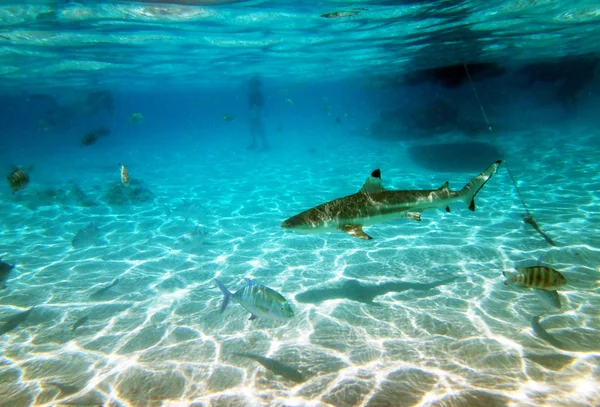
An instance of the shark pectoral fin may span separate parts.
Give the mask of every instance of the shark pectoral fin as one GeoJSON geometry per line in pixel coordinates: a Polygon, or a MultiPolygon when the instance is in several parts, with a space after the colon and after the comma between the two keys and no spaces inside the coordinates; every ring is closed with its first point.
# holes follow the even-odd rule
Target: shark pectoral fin
{"type": "Polygon", "coordinates": [[[355,237],[366,240],[371,240],[372,238],[363,231],[362,226],[363,225],[345,225],[340,228],[343,232],[344,232],[355,237]]]}
{"type": "Polygon", "coordinates": [[[418,221],[421,221],[421,214],[417,212],[408,212],[406,215],[407,218],[418,221]]]}
{"type": "Polygon", "coordinates": [[[468,207],[469,210],[474,211],[475,211],[476,207],[475,204],[474,199],[471,199],[470,203],[468,207]]]}

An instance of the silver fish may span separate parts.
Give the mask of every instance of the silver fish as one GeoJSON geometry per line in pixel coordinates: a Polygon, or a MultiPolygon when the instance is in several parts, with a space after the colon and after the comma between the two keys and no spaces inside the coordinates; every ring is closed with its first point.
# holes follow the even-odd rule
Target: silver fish
{"type": "Polygon", "coordinates": [[[100,235],[100,231],[92,221],[91,223],[84,228],[78,231],[72,240],[72,248],[78,249],[91,246],[97,244],[97,241],[100,235]]]}
{"type": "Polygon", "coordinates": [[[225,310],[231,298],[238,302],[251,313],[250,320],[260,317],[273,320],[285,321],[295,315],[289,303],[283,296],[273,289],[254,283],[250,278],[245,278],[248,284],[234,293],[229,292],[225,286],[218,280],[215,280],[224,297],[221,307],[221,313],[225,310]]]}
{"type": "Polygon", "coordinates": [[[475,210],[474,197],[491,177],[496,173],[501,161],[497,161],[483,172],[474,178],[460,190],[451,190],[447,182],[436,190],[386,190],[381,183],[381,173],[379,169],[375,170],[357,193],[328,202],[307,210],[284,221],[280,227],[302,233],[324,233],[336,231],[342,231],[352,236],[366,240],[373,239],[363,231],[362,227],[390,221],[401,218],[407,218],[420,221],[422,212],[432,209],[443,208],[450,212],[449,205],[456,201],[463,201],[471,211],[475,210]]]}

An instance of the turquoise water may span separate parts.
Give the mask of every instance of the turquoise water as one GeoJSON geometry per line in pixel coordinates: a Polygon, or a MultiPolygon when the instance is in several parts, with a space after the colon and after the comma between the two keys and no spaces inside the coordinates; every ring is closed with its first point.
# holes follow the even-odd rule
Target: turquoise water
{"type": "MultiPolygon", "coordinates": [[[[517,69],[524,64],[592,51],[596,45],[598,9],[592,5],[520,2],[412,4],[390,7],[378,2],[297,4],[258,2],[200,5],[129,3],[34,2],[2,6],[2,143],[0,164],[7,175],[18,165],[30,175],[30,185],[12,195],[8,184],[0,189],[0,257],[16,267],[0,294],[0,406],[491,406],[592,406],[599,401],[600,221],[598,217],[600,141],[597,119],[599,79],[587,81],[573,104],[564,104],[554,84],[524,82],[517,69]],[[383,185],[390,189],[436,189],[447,181],[458,190],[497,159],[505,161],[477,196],[474,213],[462,203],[422,213],[422,222],[406,219],[364,227],[373,240],[361,240],[341,232],[305,235],[279,227],[285,219],[319,204],[357,192],[374,169],[381,169],[383,185]],[[246,276],[279,292],[290,302],[295,314],[289,321],[249,320],[249,312],[234,301],[220,314],[222,296],[213,279],[219,278],[232,292],[244,286],[246,276]],[[475,78],[474,86],[492,126],[490,131],[468,80],[450,90],[437,83],[405,84],[401,76],[419,69],[508,58],[515,59],[501,78],[475,78]],[[559,290],[562,308],[551,308],[529,289],[505,285],[502,273],[540,262],[557,269],[569,283],[559,290]],[[261,118],[269,148],[250,149],[249,74],[260,74],[265,102],[261,118]],[[236,353],[266,356],[301,374],[298,381],[236,353]],[[510,174],[538,225],[557,243],[550,246],[522,217],[525,211],[510,174]],[[83,135],[104,126],[111,133],[81,147],[83,135]],[[123,187],[118,162],[127,166],[132,182],[123,187]],[[320,15],[352,9],[358,14],[334,19],[320,15]],[[552,339],[532,329],[534,315],[552,339]],[[34,307],[18,325],[6,321],[34,307]],[[454,34],[464,39],[454,47],[454,34]]],[[[582,77],[567,70],[566,78],[582,77]]]]}

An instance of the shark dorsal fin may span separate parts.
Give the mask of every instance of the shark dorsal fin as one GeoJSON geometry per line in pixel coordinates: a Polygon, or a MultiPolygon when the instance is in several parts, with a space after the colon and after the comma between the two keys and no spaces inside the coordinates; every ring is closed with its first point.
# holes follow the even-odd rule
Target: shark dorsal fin
{"type": "Polygon", "coordinates": [[[381,170],[377,169],[373,171],[360,190],[360,192],[367,193],[373,193],[385,191],[385,189],[381,183],[381,170]]]}
{"type": "Polygon", "coordinates": [[[442,190],[446,190],[449,189],[449,183],[447,180],[439,189],[438,187],[438,191],[442,190]]]}

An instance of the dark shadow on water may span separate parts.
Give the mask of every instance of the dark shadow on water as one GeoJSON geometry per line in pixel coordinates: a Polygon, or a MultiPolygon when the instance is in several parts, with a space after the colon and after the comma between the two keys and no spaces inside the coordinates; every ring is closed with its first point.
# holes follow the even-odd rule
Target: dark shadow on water
{"type": "Polygon", "coordinates": [[[414,146],[409,149],[409,154],[412,158],[414,162],[420,166],[429,170],[445,172],[474,172],[481,171],[489,166],[489,163],[501,159],[502,155],[501,151],[489,143],[479,142],[464,142],[460,143],[454,143],[420,146],[414,146]]]}

